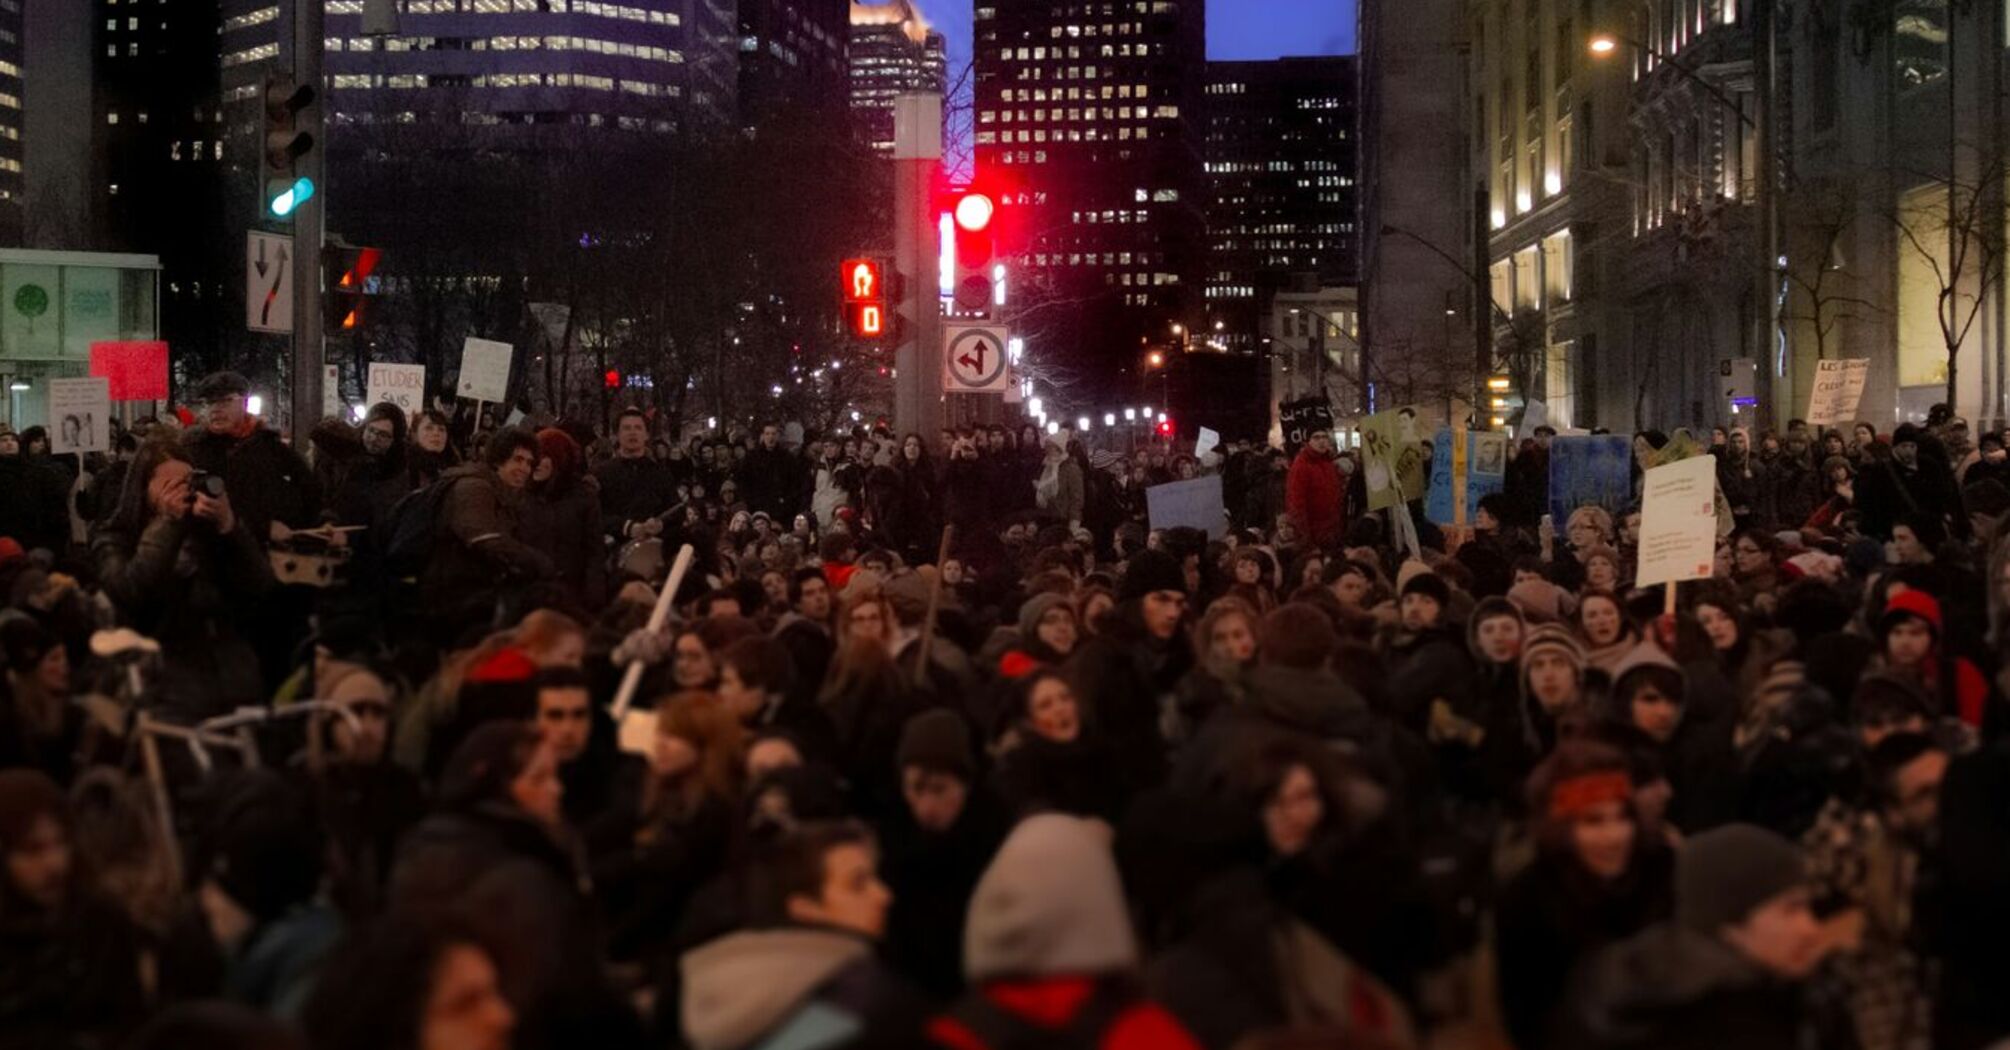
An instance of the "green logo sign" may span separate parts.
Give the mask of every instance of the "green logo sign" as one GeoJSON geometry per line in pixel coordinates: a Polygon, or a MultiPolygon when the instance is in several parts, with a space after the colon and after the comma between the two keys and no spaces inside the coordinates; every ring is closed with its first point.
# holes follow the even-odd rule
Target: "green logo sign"
{"type": "Polygon", "coordinates": [[[39,317],[47,311],[49,304],[49,296],[45,289],[36,284],[27,284],[20,287],[15,294],[13,302],[14,309],[23,316],[31,319],[39,317]]]}

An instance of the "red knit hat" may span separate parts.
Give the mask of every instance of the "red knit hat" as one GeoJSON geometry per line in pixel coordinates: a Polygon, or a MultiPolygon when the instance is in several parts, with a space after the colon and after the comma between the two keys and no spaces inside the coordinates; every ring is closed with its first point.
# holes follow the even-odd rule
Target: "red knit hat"
{"type": "Polygon", "coordinates": [[[8,536],[0,536],[0,567],[26,557],[26,551],[18,541],[8,536]]]}
{"type": "Polygon", "coordinates": [[[506,683],[527,681],[536,674],[537,666],[520,650],[513,647],[505,647],[471,669],[466,679],[468,683],[506,683]]]}

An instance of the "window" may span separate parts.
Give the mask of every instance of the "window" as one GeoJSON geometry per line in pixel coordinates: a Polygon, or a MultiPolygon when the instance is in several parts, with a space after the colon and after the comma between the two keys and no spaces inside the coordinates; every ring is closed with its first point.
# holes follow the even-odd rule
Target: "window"
{"type": "Polygon", "coordinates": [[[1563,427],[1574,427],[1576,388],[1575,346],[1572,342],[1567,341],[1548,346],[1545,351],[1544,384],[1545,398],[1551,424],[1563,427]]]}
{"type": "Polygon", "coordinates": [[[1551,234],[1542,243],[1544,290],[1548,301],[1555,303],[1569,302],[1573,296],[1573,271],[1574,267],[1572,237],[1568,229],[1551,234]]]}

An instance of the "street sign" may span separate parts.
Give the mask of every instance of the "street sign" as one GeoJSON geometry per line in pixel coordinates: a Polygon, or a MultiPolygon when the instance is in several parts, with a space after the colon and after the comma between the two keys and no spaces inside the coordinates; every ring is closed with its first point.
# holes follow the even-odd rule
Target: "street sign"
{"type": "Polygon", "coordinates": [[[945,390],[953,392],[1003,393],[1009,384],[1006,349],[1006,333],[1003,328],[985,325],[944,324],[944,366],[945,390]]]}
{"type": "Polygon", "coordinates": [[[292,332],[293,288],[291,261],[291,236],[252,230],[247,232],[246,271],[246,306],[247,326],[252,331],[283,334],[292,332]]]}
{"type": "Polygon", "coordinates": [[[459,397],[486,402],[500,402],[505,401],[513,352],[511,344],[469,337],[465,340],[463,357],[456,390],[459,397]]]}

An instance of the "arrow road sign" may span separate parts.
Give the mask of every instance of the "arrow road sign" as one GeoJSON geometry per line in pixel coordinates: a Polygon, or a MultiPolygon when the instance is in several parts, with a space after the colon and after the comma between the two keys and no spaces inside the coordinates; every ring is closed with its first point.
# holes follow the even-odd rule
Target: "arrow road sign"
{"type": "Polygon", "coordinates": [[[945,390],[952,392],[1003,393],[1008,387],[1006,344],[1007,331],[999,326],[944,324],[944,364],[945,390]]]}
{"type": "Polygon", "coordinates": [[[248,231],[246,257],[246,307],[247,327],[252,331],[285,334],[292,332],[293,294],[289,236],[253,230],[248,231]]]}

